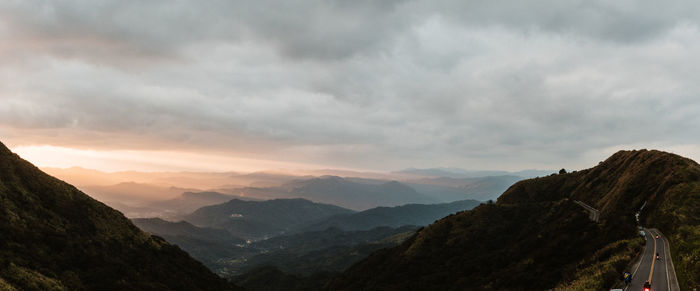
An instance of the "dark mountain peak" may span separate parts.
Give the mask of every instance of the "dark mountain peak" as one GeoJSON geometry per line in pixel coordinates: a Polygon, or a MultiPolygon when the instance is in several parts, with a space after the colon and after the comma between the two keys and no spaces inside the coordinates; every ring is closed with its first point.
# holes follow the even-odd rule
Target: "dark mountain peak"
{"type": "Polygon", "coordinates": [[[11,155],[13,154],[1,141],[0,144],[0,155],[11,155]]]}
{"type": "Polygon", "coordinates": [[[226,229],[236,236],[248,239],[260,239],[287,232],[300,226],[338,214],[352,213],[352,211],[335,205],[317,203],[301,198],[278,199],[263,201],[246,201],[238,199],[233,199],[225,203],[202,207],[185,217],[186,221],[198,226],[226,229]]]}
{"type": "Polygon", "coordinates": [[[13,154],[5,146],[0,146],[0,234],[0,275],[6,284],[19,290],[53,289],[78,290],[229,290],[234,288],[180,249],[167,243],[161,239],[143,232],[117,211],[91,198],[74,187],[44,173],[30,163],[13,154]],[[53,282],[53,287],[38,287],[48,281],[53,282]]]}
{"type": "MultiPolygon", "coordinates": [[[[639,218],[641,225],[657,227],[669,237],[675,238],[677,246],[695,244],[700,240],[700,227],[697,208],[700,203],[700,166],[692,160],[670,153],[653,150],[619,151],[593,168],[520,181],[511,186],[495,203],[486,203],[472,210],[448,216],[421,230],[413,237],[397,247],[379,251],[352,267],[328,285],[329,290],[457,290],[540,290],[559,289],[572,281],[571,273],[589,283],[580,289],[593,290],[606,289],[615,283],[618,275],[634,256],[636,243],[640,245],[635,215],[642,205],[646,205],[639,218]],[[627,258],[613,268],[600,260],[590,260],[598,250],[617,245],[606,257],[627,258]],[[573,201],[582,201],[600,211],[600,221],[592,222],[584,209],[573,201]],[[579,272],[582,268],[601,270],[595,275],[579,272]]],[[[695,286],[700,280],[700,263],[676,264],[677,269],[692,275],[685,278],[688,286],[695,286]]],[[[691,247],[679,250],[679,257],[690,256],[698,250],[691,247]]]]}
{"type": "MultiPolygon", "coordinates": [[[[640,166],[647,166],[653,163],[663,162],[664,163],[670,163],[667,165],[697,164],[695,161],[689,159],[675,154],[657,150],[652,150],[643,149],[639,150],[622,150],[617,152],[600,164],[607,167],[640,166]]],[[[658,167],[658,164],[654,165],[658,167]]]]}
{"type": "Polygon", "coordinates": [[[579,200],[600,208],[609,208],[615,212],[625,203],[640,206],[644,201],[653,200],[657,194],[684,180],[697,178],[699,168],[697,163],[692,160],[671,153],[655,150],[627,150],[619,151],[592,168],[565,174],[553,174],[549,176],[520,181],[512,186],[498,198],[498,202],[506,204],[548,201],[553,201],[565,198],[579,200]]]}

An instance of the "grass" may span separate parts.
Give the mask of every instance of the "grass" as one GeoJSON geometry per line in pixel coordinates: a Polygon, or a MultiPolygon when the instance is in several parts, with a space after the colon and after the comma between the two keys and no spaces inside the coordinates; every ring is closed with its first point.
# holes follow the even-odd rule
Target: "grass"
{"type": "Polygon", "coordinates": [[[635,257],[642,249],[644,241],[641,237],[633,239],[623,240],[612,243],[597,251],[592,258],[581,263],[573,280],[568,283],[561,284],[554,288],[555,291],[598,290],[605,290],[619,282],[621,275],[632,262],[635,257]]]}
{"type": "MultiPolygon", "coordinates": [[[[17,283],[17,285],[24,286],[23,289],[30,290],[69,290],[58,280],[45,276],[38,272],[25,268],[17,266],[12,263],[11,262],[7,269],[2,272],[2,276],[6,278],[9,281],[17,283]]],[[[0,290],[17,290],[12,284],[0,278],[0,290]]]]}
{"type": "Polygon", "coordinates": [[[667,198],[661,206],[659,212],[654,215],[654,219],[661,221],[660,229],[668,236],[669,240],[671,253],[680,287],[684,290],[692,290],[700,287],[700,182],[682,184],[673,188],[668,194],[667,198]]]}

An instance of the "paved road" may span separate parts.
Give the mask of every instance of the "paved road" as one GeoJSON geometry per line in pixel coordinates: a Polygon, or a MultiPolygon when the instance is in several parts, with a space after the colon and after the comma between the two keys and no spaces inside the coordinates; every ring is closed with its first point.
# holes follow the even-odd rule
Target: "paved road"
{"type": "Polygon", "coordinates": [[[645,281],[650,281],[653,291],[668,290],[676,291],[680,289],[678,285],[666,238],[656,229],[645,229],[647,241],[644,250],[641,255],[641,259],[633,267],[633,274],[632,283],[625,290],[635,291],[639,290],[643,290],[643,285],[645,281]],[[660,259],[656,261],[655,253],[659,254],[660,259]],[[655,239],[656,235],[659,235],[659,239],[655,239]]]}
{"type": "Polygon", "coordinates": [[[581,206],[589,212],[589,219],[593,220],[591,221],[599,222],[600,215],[600,211],[581,201],[575,200],[573,202],[581,206]]]}

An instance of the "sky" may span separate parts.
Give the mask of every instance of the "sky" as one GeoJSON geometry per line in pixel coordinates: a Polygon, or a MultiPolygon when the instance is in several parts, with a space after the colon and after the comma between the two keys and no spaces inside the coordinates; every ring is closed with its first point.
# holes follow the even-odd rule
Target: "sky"
{"type": "Polygon", "coordinates": [[[65,167],[80,166],[105,170],[257,170],[271,168],[331,168],[386,171],[412,167],[452,167],[489,170],[588,168],[620,149],[656,148],[700,159],[700,18],[699,1],[571,1],[565,0],[509,1],[416,0],[358,1],[325,0],[223,1],[69,1],[9,0],[0,2],[0,141],[39,166],[65,167]]]}

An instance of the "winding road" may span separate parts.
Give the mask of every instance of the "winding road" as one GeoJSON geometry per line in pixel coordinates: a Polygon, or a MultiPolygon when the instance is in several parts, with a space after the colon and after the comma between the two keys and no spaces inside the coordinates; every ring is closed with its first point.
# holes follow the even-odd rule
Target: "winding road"
{"type": "Polygon", "coordinates": [[[632,291],[643,290],[645,280],[651,282],[651,290],[655,291],[662,290],[680,290],[678,284],[669,249],[669,245],[667,240],[659,230],[655,229],[645,229],[646,235],[646,244],[639,260],[633,267],[632,274],[632,283],[623,290],[631,290],[632,291]],[[660,258],[658,261],[655,257],[656,252],[660,258]],[[658,234],[659,239],[655,239],[658,234]]]}
{"type": "Polygon", "coordinates": [[[577,204],[585,209],[589,212],[589,219],[590,219],[595,222],[599,222],[600,216],[600,211],[587,204],[581,201],[575,200],[573,202],[577,204]]]}

